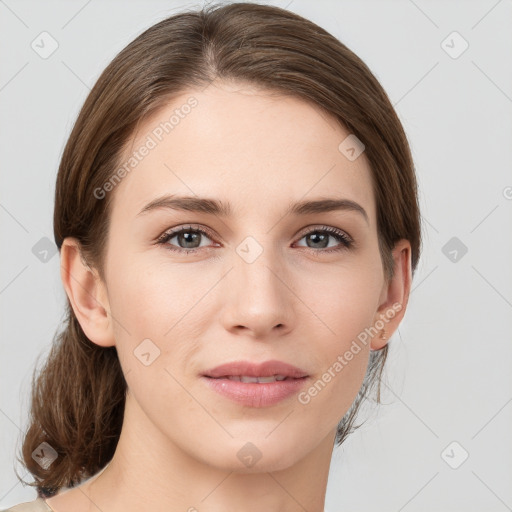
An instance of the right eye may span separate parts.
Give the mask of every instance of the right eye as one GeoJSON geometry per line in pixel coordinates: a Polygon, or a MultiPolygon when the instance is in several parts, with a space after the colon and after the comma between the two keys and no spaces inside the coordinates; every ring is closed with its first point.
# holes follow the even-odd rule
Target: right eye
{"type": "Polygon", "coordinates": [[[203,247],[201,243],[203,237],[210,238],[211,236],[209,232],[204,229],[194,228],[191,226],[176,228],[166,232],[158,238],[157,243],[165,246],[165,248],[174,251],[188,253],[192,253],[203,247]],[[173,238],[176,238],[177,247],[169,243],[173,238]],[[180,247],[181,244],[184,247],[180,247]]]}

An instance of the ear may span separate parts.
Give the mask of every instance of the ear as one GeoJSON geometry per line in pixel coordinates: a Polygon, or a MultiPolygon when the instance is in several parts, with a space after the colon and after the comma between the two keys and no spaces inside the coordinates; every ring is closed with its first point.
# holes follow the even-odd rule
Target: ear
{"type": "Polygon", "coordinates": [[[76,238],[66,237],[63,242],[61,249],[61,278],[66,292],[74,312],[84,332],[89,340],[98,345],[105,347],[115,345],[106,286],[101,279],[96,270],[92,270],[82,258],[80,251],[80,244],[76,238]]]}
{"type": "Polygon", "coordinates": [[[394,274],[392,278],[385,281],[379,301],[379,307],[373,324],[378,332],[372,339],[370,350],[378,350],[384,347],[398,327],[405,313],[409,297],[411,285],[411,248],[409,240],[401,240],[396,243],[392,253],[394,264],[394,274]]]}

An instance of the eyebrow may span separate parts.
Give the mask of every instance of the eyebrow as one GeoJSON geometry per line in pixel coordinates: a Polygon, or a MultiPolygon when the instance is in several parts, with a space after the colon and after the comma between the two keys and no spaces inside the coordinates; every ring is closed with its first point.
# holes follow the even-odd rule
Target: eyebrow
{"type": "MultiPolygon", "coordinates": [[[[168,209],[201,213],[223,217],[229,217],[233,216],[233,210],[230,204],[214,199],[202,198],[195,196],[184,196],[164,195],[153,200],[143,207],[141,211],[137,214],[137,217],[159,209],[168,209]]],[[[357,212],[363,216],[367,224],[369,224],[369,219],[367,213],[361,205],[349,199],[337,198],[321,198],[314,200],[306,200],[290,204],[284,215],[289,214],[299,216],[336,211],[352,211],[357,212]]]]}

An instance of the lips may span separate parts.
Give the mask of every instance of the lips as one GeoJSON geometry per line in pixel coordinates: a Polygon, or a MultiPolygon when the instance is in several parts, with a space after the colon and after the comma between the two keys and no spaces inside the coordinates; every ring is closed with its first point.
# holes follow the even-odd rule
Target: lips
{"type": "Polygon", "coordinates": [[[294,379],[300,379],[309,375],[306,371],[293,365],[277,360],[270,360],[260,363],[255,363],[248,361],[238,361],[226,363],[206,371],[203,375],[214,379],[225,378],[232,380],[239,380],[242,382],[270,382],[294,379]]]}
{"type": "Polygon", "coordinates": [[[276,405],[285,400],[289,400],[306,386],[310,379],[308,374],[305,370],[281,361],[273,360],[257,364],[246,361],[240,361],[223,364],[205,372],[200,379],[212,390],[226,398],[242,406],[254,408],[262,408],[276,405]]]}

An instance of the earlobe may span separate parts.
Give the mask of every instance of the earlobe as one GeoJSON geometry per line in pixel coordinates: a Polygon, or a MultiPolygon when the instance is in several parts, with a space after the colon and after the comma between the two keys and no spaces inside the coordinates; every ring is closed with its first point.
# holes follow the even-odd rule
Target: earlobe
{"type": "Polygon", "coordinates": [[[394,274],[392,278],[386,282],[383,289],[382,298],[374,321],[374,325],[378,332],[372,339],[371,346],[371,350],[380,350],[387,344],[392,335],[398,327],[405,313],[409,297],[411,284],[411,248],[409,240],[400,240],[395,245],[393,250],[394,270],[394,274]]]}
{"type": "Polygon", "coordinates": [[[79,248],[79,242],[74,238],[69,237],[64,240],[61,249],[61,277],[65,290],[74,312],[84,332],[91,342],[104,347],[115,345],[111,321],[110,320],[108,298],[105,286],[96,271],[90,268],[82,258],[79,248]]]}

